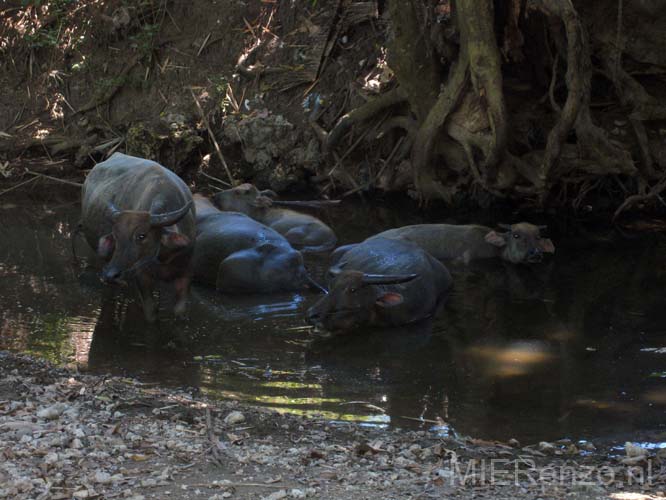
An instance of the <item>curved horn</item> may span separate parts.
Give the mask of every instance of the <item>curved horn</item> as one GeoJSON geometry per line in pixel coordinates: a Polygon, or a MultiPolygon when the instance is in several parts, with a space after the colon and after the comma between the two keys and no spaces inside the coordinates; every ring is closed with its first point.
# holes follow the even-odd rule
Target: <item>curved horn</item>
{"type": "Polygon", "coordinates": [[[342,270],[341,266],[331,266],[328,271],[328,275],[333,278],[337,277],[342,271],[342,270]]]}
{"type": "Polygon", "coordinates": [[[190,200],[181,208],[175,211],[161,214],[151,214],[150,218],[150,222],[151,226],[156,227],[163,227],[172,225],[176,223],[185,216],[192,206],[192,201],[190,200]]]}
{"type": "Polygon", "coordinates": [[[107,205],[107,213],[111,219],[113,221],[117,220],[117,218],[121,215],[122,211],[111,201],[109,201],[107,205]]]}
{"type": "Polygon", "coordinates": [[[276,192],[272,190],[268,189],[264,190],[263,190],[258,194],[271,198],[277,198],[278,196],[276,192]]]}
{"type": "Polygon", "coordinates": [[[366,284],[382,285],[397,284],[408,282],[415,279],[420,275],[416,274],[390,275],[369,274],[363,274],[363,283],[366,284]]]}
{"type": "Polygon", "coordinates": [[[512,228],[511,224],[508,224],[498,223],[497,226],[503,229],[509,230],[513,229],[512,228]]]}
{"type": "Polygon", "coordinates": [[[537,227],[540,231],[545,230],[546,230],[548,226],[546,225],[538,225],[537,227]]]}

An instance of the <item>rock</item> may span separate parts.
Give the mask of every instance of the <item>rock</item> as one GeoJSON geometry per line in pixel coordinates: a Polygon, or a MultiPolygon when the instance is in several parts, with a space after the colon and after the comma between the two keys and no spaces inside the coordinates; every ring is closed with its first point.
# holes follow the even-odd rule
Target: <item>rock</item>
{"type": "Polygon", "coordinates": [[[554,453],[557,449],[555,445],[551,443],[543,441],[539,443],[538,447],[540,451],[547,453],[554,453]]]}
{"type": "Polygon", "coordinates": [[[514,448],[519,448],[521,447],[520,443],[517,439],[513,438],[508,441],[508,445],[514,448]]]}
{"type": "Polygon", "coordinates": [[[263,497],[263,500],[280,500],[284,499],[288,497],[287,491],[285,490],[279,490],[265,497],[263,497]]]}
{"type": "Polygon", "coordinates": [[[297,499],[307,498],[305,492],[299,489],[291,489],[289,493],[289,497],[297,499]]]}
{"type": "Polygon", "coordinates": [[[96,483],[105,484],[109,483],[111,480],[111,476],[109,473],[102,471],[97,471],[94,476],[94,480],[96,483]]]}
{"type": "Polygon", "coordinates": [[[224,420],[225,424],[230,425],[235,425],[241,423],[245,421],[245,417],[242,412],[237,411],[233,411],[227,415],[224,420]]]}
{"type": "Polygon", "coordinates": [[[49,407],[41,409],[37,413],[37,417],[48,420],[54,420],[60,417],[67,407],[64,403],[57,403],[49,407]]]}
{"type": "Polygon", "coordinates": [[[625,442],[625,452],[628,458],[643,457],[647,456],[648,451],[639,445],[634,444],[630,442],[625,442]]]}
{"type": "Polygon", "coordinates": [[[596,451],[596,447],[595,446],[592,442],[584,441],[580,441],[578,444],[579,449],[590,452],[596,451]]]}

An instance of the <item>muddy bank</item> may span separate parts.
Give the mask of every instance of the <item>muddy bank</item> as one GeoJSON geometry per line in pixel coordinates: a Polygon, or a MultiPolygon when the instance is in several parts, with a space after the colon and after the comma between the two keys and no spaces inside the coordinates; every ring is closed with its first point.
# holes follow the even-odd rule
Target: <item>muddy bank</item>
{"type": "Polygon", "coordinates": [[[632,446],[609,459],[610,450],[590,443],[542,443],[522,447],[518,442],[500,443],[461,437],[439,437],[434,433],[379,430],[283,415],[235,403],[213,402],[182,391],[168,390],[131,379],[87,375],[53,366],[30,357],[3,352],[0,357],[0,447],[3,458],[0,468],[0,498],[24,499],[33,498],[269,498],[439,498],[454,494],[459,498],[563,498],[625,498],[616,494],[632,491],[649,495],[630,498],[654,498],[666,487],[663,453],[632,446]]]}

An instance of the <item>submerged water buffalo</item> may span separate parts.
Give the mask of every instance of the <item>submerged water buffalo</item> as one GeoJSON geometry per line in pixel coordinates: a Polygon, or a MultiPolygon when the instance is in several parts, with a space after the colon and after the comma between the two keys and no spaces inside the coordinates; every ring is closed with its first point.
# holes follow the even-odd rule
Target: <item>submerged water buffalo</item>
{"type": "Polygon", "coordinates": [[[213,196],[213,202],[220,210],[240,212],[270,227],[282,235],[297,249],[304,252],[323,252],[333,249],[337,240],[336,235],[330,227],[315,217],[286,208],[278,208],[273,205],[273,198],[277,195],[269,190],[259,191],[253,184],[243,184],[236,187],[222,191],[213,196]]]}
{"type": "Polygon", "coordinates": [[[262,293],[300,290],[311,282],[305,269],[301,253],[294,249],[281,234],[241,213],[220,211],[206,198],[200,195],[195,195],[197,231],[196,244],[193,262],[195,280],[215,286],[218,290],[226,292],[262,293]]]}
{"type": "Polygon", "coordinates": [[[81,228],[88,243],[105,262],[101,277],[107,282],[125,282],[132,277],[138,286],[146,320],[155,321],[157,306],[152,293],[158,280],[173,283],[176,297],[174,312],[178,315],[184,314],[191,276],[190,262],[194,246],[195,224],[193,202],[190,190],[177,175],[153,161],[116,153],[107,160],[96,165],[86,178],[82,191],[82,209],[81,228]]]}
{"type": "Polygon", "coordinates": [[[337,256],[337,260],[329,270],[332,280],[329,293],[307,311],[308,322],[332,331],[353,329],[362,326],[396,326],[416,322],[431,315],[452,284],[452,278],[445,266],[412,242],[382,238],[372,238],[337,256]]]}
{"type": "Polygon", "coordinates": [[[400,239],[414,242],[434,257],[441,260],[458,260],[467,263],[471,260],[498,257],[513,263],[530,263],[539,262],[545,253],[554,253],[555,249],[550,239],[542,238],[540,232],[545,227],[523,222],[511,225],[500,225],[505,231],[501,233],[485,226],[475,225],[427,224],[414,225],[388,230],[378,234],[372,238],[400,239]]]}

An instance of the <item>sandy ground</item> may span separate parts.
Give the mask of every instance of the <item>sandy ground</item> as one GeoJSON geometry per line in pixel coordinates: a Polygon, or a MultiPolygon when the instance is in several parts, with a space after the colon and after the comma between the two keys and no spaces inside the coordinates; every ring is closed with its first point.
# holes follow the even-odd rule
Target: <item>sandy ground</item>
{"type": "Polygon", "coordinates": [[[210,401],[129,379],[89,375],[54,367],[41,360],[0,351],[0,498],[19,499],[123,498],[135,499],[310,498],[324,499],[475,498],[607,498],[634,500],[663,497],[666,484],[665,458],[638,447],[628,446],[624,455],[615,457],[589,443],[538,443],[531,446],[475,440],[471,438],[444,438],[422,431],[389,431],[294,417],[231,402],[210,401]]]}

